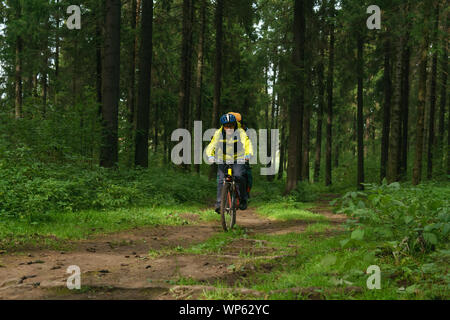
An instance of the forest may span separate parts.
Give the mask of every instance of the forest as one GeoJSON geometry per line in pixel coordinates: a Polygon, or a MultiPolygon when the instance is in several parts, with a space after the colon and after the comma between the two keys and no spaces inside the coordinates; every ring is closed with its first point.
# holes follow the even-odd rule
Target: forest
{"type": "Polygon", "coordinates": [[[440,0],[227,0],[0,0],[0,299],[276,299],[450,299],[449,250],[450,221],[450,114],[448,94],[448,4],[440,0]],[[201,121],[203,130],[221,127],[220,117],[231,112],[238,112],[247,128],[272,130],[268,137],[269,151],[276,132],[279,148],[269,153],[270,164],[255,161],[248,210],[238,210],[235,229],[224,233],[214,207],[218,179],[216,164],[173,163],[173,151],[178,141],[171,136],[178,128],[194,134],[195,123],[201,121]],[[81,267],[81,289],[75,291],[63,286],[70,264],[81,267]],[[274,175],[260,175],[260,169],[274,164],[277,169],[274,175]],[[382,278],[371,283],[369,268],[375,266],[382,278]]]}

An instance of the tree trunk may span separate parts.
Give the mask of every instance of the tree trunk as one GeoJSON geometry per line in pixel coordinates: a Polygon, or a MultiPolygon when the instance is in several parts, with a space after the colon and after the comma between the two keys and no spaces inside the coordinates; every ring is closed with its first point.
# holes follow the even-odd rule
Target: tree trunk
{"type": "Polygon", "coordinates": [[[321,158],[322,140],[323,115],[324,111],[324,96],[325,92],[324,79],[324,64],[323,62],[325,57],[323,48],[321,48],[320,53],[318,69],[318,87],[319,93],[318,100],[319,98],[318,105],[317,123],[316,146],[315,155],[314,178],[314,182],[317,183],[319,179],[320,173],[321,158]]]}
{"type": "Polygon", "coordinates": [[[48,62],[49,56],[48,39],[50,32],[50,25],[49,18],[47,15],[46,22],[46,40],[44,41],[43,50],[42,48],[43,54],[42,76],[42,83],[41,81],[42,90],[43,116],[45,119],[46,113],[47,100],[48,92],[48,62]]]}
{"type": "MultiPolygon", "coordinates": [[[[201,1],[200,17],[201,25],[201,29],[199,34],[199,38],[197,54],[197,66],[196,99],[196,103],[197,107],[196,111],[196,121],[202,121],[202,103],[203,79],[204,57],[204,50],[205,46],[204,42],[206,29],[206,8],[207,4],[206,0],[201,1]]],[[[195,165],[195,171],[200,174],[200,165],[195,165]]]]}
{"type": "Polygon", "coordinates": [[[149,136],[149,119],[151,90],[152,52],[153,48],[152,41],[153,17],[153,0],[142,0],[142,9],[141,30],[139,58],[138,87],[137,121],[136,125],[135,144],[135,165],[145,168],[148,168],[149,136]]]}
{"type": "Polygon", "coordinates": [[[358,33],[357,40],[357,80],[358,84],[357,93],[357,137],[358,153],[357,176],[357,186],[358,190],[364,190],[364,185],[363,187],[364,179],[364,143],[363,138],[364,128],[363,105],[363,79],[364,75],[363,62],[363,39],[361,33],[358,33]]]}
{"type": "MultiPolygon", "coordinates": [[[[442,24],[443,31],[442,42],[441,72],[441,82],[440,104],[439,115],[438,132],[437,147],[438,153],[437,157],[442,165],[442,170],[444,167],[444,161],[443,159],[445,123],[445,111],[447,104],[447,97],[448,57],[448,16],[447,16],[442,24]]],[[[449,123],[450,121],[450,115],[449,117],[449,123]]]]}
{"type": "MultiPolygon", "coordinates": [[[[272,99],[271,114],[270,125],[270,129],[274,129],[276,124],[276,111],[278,106],[277,105],[277,93],[275,89],[278,83],[278,67],[274,62],[273,66],[274,78],[272,88],[272,99]]],[[[276,57],[277,53],[275,53],[276,57]]]]}
{"type": "MultiPolygon", "coordinates": [[[[308,96],[307,102],[304,105],[303,125],[302,150],[302,168],[301,166],[302,173],[301,177],[305,182],[310,182],[310,132],[313,98],[312,74],[313,70],[309,67],[304,71],[307,72],[306,77],[307,80],[305,86],[307,88],[308,96]]],[[[308,61],[312,64],[311,58],[313,58],[309,55],[308,61]]],[[[312,37],[308,37],[308,41],[309,43],[312,37]]]]}
{"type": "MultiPolygon", "coordinates": [[[[448,134],[447,139],[447,175],[450,175],[450,115],[449,118],[447,126],[447,130],[448,134]]],[[[449,116],[450,114],[450,109],[449,111],[449,116]]]]}
{"type": "Polygon", "coordinates": [[[303,181],[303,167],[304,131],[304,121],[305,99],[305,55],[306,31],[305,8],[307,0],[304,0],[302,6],[303,11],[302,16],[302,30],[304,30],[301,34],[299,39],[300,43],[300,60],[299,74],[294,77],[302,81],[300,86],[300,82],[293,88],[294,94],[298,100],[299,112],[299,116],[297,128],[297,142],[298,146],[297,151],[297,159],[298,164],[297,173],[297,181],[303,181]]]}
{"type": "MultiPolygon", "coordinates": [[[[277,96],[277,94],[275,90],[276,83],[278,82],[278,77],[277,72],[278,66],[274,64],[273,65],[274,78],[272,87],[271,108],[271,112],[270,125],[267,129],[274,129],[277,104],[276,102],[277,96]]],[[[269,168],[275,160],[276,154],[277,153],[273,154],[271,152],[271,145],[272,147],[271,141],[272,135],[270,130],[268,133],[268,154],[271,158],[270,162],[268,166],[269,168]]],[[[275,179],[275,174],[273,175],[269,175],[267,176],[267,180],[271,182],[275,179]]]]}
{"type": "Polygon", "coordinates": [[[438,44],[438,39],[439,13],[439,3],[436,3],[435,14],[435,24],[433,40],[433,46],[434,50],[432,60],[431,82],[430,99],[430,107],[428,129],[428,133],[427,172],[427,179],[432,179],[433,173],[433,156],[435,145],[435,120],[436,106],[437,70],[438,54],[437,50],[438,44]]]}
{"type": "Polygon", "coordinates": [[[363,122],[365,123],[363,126],[363,142],[364,148],[363,153],[365,158],[367,156],[369,151],[368,148],[369,148],[370,136],[371,120],[370,115],[366,115],[365,119],[363,115],[363,122]]]}
{"type": "Polygon", "coordinates": [[[416,138],[416,146],[412,180],[413,185],[417,185],[421,182],[422,172],[423,149],[424,139],[424,119],[425,107],[427,74],[427,66],[428,46],[429,48],[428,40],[428,36],[425,32],[422,42],[420,54],[420,61],[418,69],[419,71],[418,96],[417,109],[416,138]]]}
{"type": "MultiPolygon", "coordinates": [[[[221,108],[220,103],[221,96],[222,76],[222,58],[223,36],[223,20],[224,0],[217,0],[216,5],[215,18],[216,40],[215,56],[214,77],[214,92],[213,109],[211,123],[211,128],[217,128],[219,121],[219,112],[221,108]]],[[[209,179],[212,180],[215,178],[216,174],[217,166],[213,165],[210,170],[209,179]]]]}
{"type": "Polygon", "coordinates": [[[389,155],[387,163],[387,179],[389,183],[398,181],[398,155],[400,146],[399,145],[400,128],[401,108],[400,102],[401,96],[401,62],[402,50],[404,42],[403,36],[400,36],[400,39],[397,39],[396,56],[394,68],[393,95],[393,101],[391,113],[391,122],[389,142],[389,147],[388,151],[389,155]]]}
{"type": "MultiPolygon", "coordinates": [[[[15,118],[18,119],[22,117],[22,57],[23,43],[22,36],[18,35],[16,40],[15,63],[15,118]]],[[[20,2],[18,2],[16,10],[16,15],[17,19],[21,19],[22,14],[22,10],[20,2]]]]}
{"type": "Polygon", "coordinates": [[[128,125],[127,138],[128,153],[129,161],[128,165],[131,166],[132,164],[133,146],[133,133],[135,126],[135,116],[136,96],[135,92],[136,64],[136,56],[137,36],[136,31],[138,10],[137,1],[135,0],[131,0],[129,11],[130,23],[130,28],[131,28],[133,37],[129,54],[128,86],[127,91],[127,107],[128,111],[127,118],[128,125]]]}
{"type": "MultiPolygon", "coordinates": [[[[170,152],[169,143],[168,139],[169,141],[168,135],[169,127],[167,123],[167,119],[163,118],[162,120],[163,124],[163,132],[162,136],[163,142],[163,162],[165,163],[169,163],[170,159],[170,157],[168,153],[170,152]]],[[[162,109],[164,109],[165,108],[165,104],[163,100],[162,105],[162,109]]]]}
{"type": "Polygon", "coordinates": [[[32,79],[32,93],[34,98],[37,98],[38,96],[38,74],[36,73],[37,74],[33,74],[32,79]]]}
{"type": "Polygon", "coordinates": [[[286,139],[285,135],[286,123],[286,118],[285,114],[286,112],[286,108],[282,106],[286,104],[284,104],[284,99],[280,99],[279,105],[280,109],[280,119],[281,133],[280,154],[280,161],[278,175],[278,179],[282,179],[283,177],[284,171],[284,167],[286,148],[286,139]]]}
{"type": "Polygon", "coordinates": [[[285,194],[289,193],[296,188],[299,174],[301,161],[298,160],[298,155],[301,155],[301,136],[302,130],[299,130],[302,125],[301,114],[303,110],[304,94],[304,55],[305,33],[305,5],[303,0],[295,0],[294,9],[294,23],[293,27],[294,37],[294,47],[292,59],[293,66],[292,79],[295,88],[291,89],[292,100],[290,105],[289,116],[290,120],[289,131],[288,163],[287,174],[287,181],[285,194]]]}
{"type": "Polygon", "coordinates": [[[120,74],[120,28],[121,6],[120,0],[105,0],[105,11],[106,15],[105,24],[105,46],[102,67],[103,82],[102,99],[102,142],[100,150],[100,166],[110,168],[114,167],[118,161],[118,112],[119,96],[120,74]]]}
{"type": "MultiPolygon", "coordinates": [[[[302,148],[303,152],[302,161],[302,180],[309,182],[310,180],[310,159],[309,155],[310,151],[310,127],[311,107],[310,103],[309,106],[305,108],[304,112],[303,123],[303,144],[302,148]]],[[[310,86],[310,92],[312,92],[312,86],[310,86]]]]}
{"type": "MultiPolygon", "coordinates": [[[[335,43],[334,24],[331,22],[330,29],[329,58],[329,63],[327,79],[327,96],[328,100],[327,111],[327,118],[326,141],[326,152],[325,175],[325,185],[328,186],[332,184],[332,130],[333,108],[333,88],[334,66],[334,41],[335,43]]],[[[331,1],[331,8],[333,14],[334,12],[334,1],[331,1]]],[[[331,15],[334,16],[334,14],[331,15]]]]}
{"type": "MultiPolygon", "coordinates": [[[[334,146],[335,150],[333,156],[334,156],[333,160],[333,167],[338,169],[339,163],[340,147],[341,141],[337,140],[336,142],[335,140],[334,146]]],[[[340,126],[338,116],[336,118],[336,132],[339,132],[340,130],[340,126]]]]}
{"type": "MultiPolygon", "coordinates": [[[[60,13],[59,4],[59,0],[56,0],[56,11],[55,18],[56,22],[55,35],[55,53],[54,57],[55,65],[55,70],[54,77],[55,75],[54,83],[52,87],[52,90],[54,95],[53,97],[55,105],[59,104],[58,103],[59,81],[58,82],[59,76],[59,66],[60,44],[60,39],[59,35],[60,25],[60,20],[59,11],[60,13]]],[[[101,106],[99,106],[99,114],[101,114],[100,109],[101,111],[101,106]]]]}
{"type": "Polygon", "coordinates": [[[214,96],[212,118],[211,122],[212,128],[216,128],[218,125],[218,120],[220,108],[221,89],[222,83],[222,58],[223,36],[223,20],[224,0],[217,0],[215,16],[216,41],[215,55],[214,78],[214,96]]]}
{"type": "Polygon", "coordinates": [[[96,95],[98,106],[100,116],[102,112],[102,45],[103,41],[102,34],[101,24],[103,20],[103,6],[99,3],[98,12],[99,12],[97,17],[96,28],[96,85],[97,97],[96,95]]]}
{"type": "Polygon", "coordinates": [[[79,57],[79,50],[78,41],[77,37],[74,41],[73,56],[73,60],[71,61],[72,73],[72,78],[71,76],[72,84],[72,98],[73,108],[75,109],[77,105],[78,98],[77,91],[77,84],[79,81],[79,76],[77,72],[79,57]]]}
{"type": "Polygon", "coordinates": [[[307,21],[305,24],[305,44],[303,45],[305,49],[303,61],[304,71],[306,81],[304,85],[305,90],[302,90],[303,96],[302,130],[303,132],[302,137],[301,178],[303,181],[310,182],[310,152],[311,122],[312,110],[314,102],[314,98],[313,77],[312,78],[313,71],[312,67],[314,60],[312,48],[315,44],[315,40],[313,43],[313,35],[315,24],[313,6],[313,0],[305,0],[305,14],[307,21]]]}
{"type": "Polygon", "coordinates": [[[299,98],[300,107],[299,114],[299,118],[297,128],[298,133],[297,134],[297,143],[298,145],[296,158],[298,159],[297,180],[299,181],[303,181],[303,173],[302,169],[303,165],[303,133],[304,129],[303,125],[304,115],[304,100],[301,98],[299,98]]]}
{"type": "Polygon", "coordinates": [[[183,15],[182,38],[181,67],[181,74],[178,109],[178,117],[177,124],[178,128],[187,128],[189,117],[190,95],[190,91],[191,83],[190,85],[191,74],[190,70],[191,62],[191,58],[192,49],[191,51],[192,28],[191,14],[193,6],[193,0],[183,0],[183,15]]]}
{"type": "Polygon", "coordinates": [[[410,54],[409,35],[407,35],[402,51],[402,69],[401,98],[402,122],[402,131],[401,154],[401,161],[399,171],[400,178],[405,179],[407,175],[407,171],[408,147],[408,136],[409,114],[409,88],[410,58],[410,54]]]}
{"type": "Polygon", "coordinates": [[[270,106],[269,87],[268,81],[269,81],[268,73],[269,67],[267,66],[265,67],[264,68],[264,75],[265,73],[264,80],[264,94],[265,92],[264,99],[264,128],[268,129],[269,127],[269,112],[270,106]]]}
{"type": "Polygon", "coordinates": [[[22,118],[22,56],[23,42],[21,36],[18,36],[16,42],[16,52],[15,75],[15,115],[16,119],[22,118]]]}
{"type": "MultiPolygon", "coordinates": [[[[281,131],[280,150],[280,161],[278,175],[278,180],[282,179],[284,175],[286,158],[287,142],[286,132],[287,124],[288,109],[286,101],[286,94],[284,89],[278,93],[278,97],[280,124],[281,131]]],[[[279,66],[280,86],[281,87],[285,88],[287,77],[285,63],[280,60],[279,66]]]]}
{"type": "Polygon", "coordinates": [[[369,122],[371,123],[370,128],[371,149],[372,154],[376,154],[376,142],[375,144],[376,138],[376,131],[377,127],[375,123],[375,112],[372,111],[370,117],[371,121],[369,122]]]}
{"type": "Polygon", "coordinates": [[[154,147],[154,150],[155,154],[158,150],[159,138],[159,126],[160,120],[159,116],[160,108],[159,104],[155,104],[154,109],[155,107],[154,114],[154,139],[153,143],[154,147]]]}

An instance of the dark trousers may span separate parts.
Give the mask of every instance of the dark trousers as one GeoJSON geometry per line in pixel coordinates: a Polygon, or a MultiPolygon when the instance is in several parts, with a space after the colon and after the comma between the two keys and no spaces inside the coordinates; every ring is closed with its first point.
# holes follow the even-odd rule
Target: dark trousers
{"type": "MultiPolygon", "coordinates": [[[[248,197],[246,190],[247,186],[246,185],[246,171],[245,164],[232,164],[233,175],[235,179],[237,186],[240,199],[247,201],[248,197]]],[[[218,177],[217,198],[216,206],[220,206],[221,202],[221,194],[224,180],[225,176],[226,164],[218,164],[218,177]]]]}

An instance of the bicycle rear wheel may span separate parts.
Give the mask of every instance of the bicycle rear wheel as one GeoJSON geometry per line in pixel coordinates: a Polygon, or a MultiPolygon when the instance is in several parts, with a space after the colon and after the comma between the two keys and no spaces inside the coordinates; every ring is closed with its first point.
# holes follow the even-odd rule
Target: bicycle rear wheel
{"type": "Polygon", "coordinates": [[[229,183],[225,183],[222,189],[221,200],[221,220],[224,231],[232,230],[235,224],[236,220],[236,213],[235,202],[232,185],[229,183]]]}

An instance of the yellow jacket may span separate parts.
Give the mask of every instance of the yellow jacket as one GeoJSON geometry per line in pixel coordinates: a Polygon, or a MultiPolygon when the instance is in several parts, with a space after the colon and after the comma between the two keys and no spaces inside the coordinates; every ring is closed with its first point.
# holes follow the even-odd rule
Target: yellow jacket
{"type": "Polygon", "coordinates": [[[206,153],[208,157],[217,156],[217,159],[221,159],[225,161],[228,161],[240,159],[244,159],[245,156],[253,156],[253,148],[250,140],[248,136],[244,130],[240,128],[240,124],[237,129],[238,135],[234,134],[227,139],[226,135],[223,130],[223,127],[216,131],[210,143],[206,149],[206,153]],[[233,158],[231,154],[224,154],[223,149],[225,148],[225,150],[230,149],[234,154],[233,158]]]}

